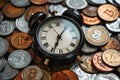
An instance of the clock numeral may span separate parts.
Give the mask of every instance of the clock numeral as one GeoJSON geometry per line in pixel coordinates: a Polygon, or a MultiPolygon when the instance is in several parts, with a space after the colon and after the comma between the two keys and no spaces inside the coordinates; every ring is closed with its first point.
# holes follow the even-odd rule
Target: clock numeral
{"type": "Polygon", "coordinates": [[[59,22],[55,22],[56,26],[60,26],[60,23],[59,22]]]}
{"type": "Polygon", "coordinates": [[[69,52],[71,51],[67,48],[65,49],[69,52]]]}
{"type": "Polygon", "coordinates": [[[61,49],[59,49],[59,54],[63,54],[63,50],[61,49]]]}
{"type": "Polygon", "coordinates": [[[77,39],[77,37],[72,37],[73,39],[77,39]]]}
{"type": "Polygon", "coordinates": [[[50,29],[53,28],[53,27],[50,23],[48,26],[50,29]]]}
{"type": "Polygon", "coordinates": [[[43,45],[47,48],[49,45],[50,44],[46,43],[43,45]]]}
{"type": "Polygon", "coordinates": [[[71,43],[70,46],[75,47],[75,44],[73,43],[71,43]]]}
{"type": "Polygon", "coordinates": [[[44,30],[43,32],[49,32],[45,30],[44,30]]]}
{"type": "Polygon", "coordinates": [[[40,38],[43,40],[46,40],[46,37],[44,36],[40,38]]]}
{"type": "Polygon", "coordinates": [[[51,52],[55,52],[55,48],[51,48],[50,52],[51,50],[51,52]]]}

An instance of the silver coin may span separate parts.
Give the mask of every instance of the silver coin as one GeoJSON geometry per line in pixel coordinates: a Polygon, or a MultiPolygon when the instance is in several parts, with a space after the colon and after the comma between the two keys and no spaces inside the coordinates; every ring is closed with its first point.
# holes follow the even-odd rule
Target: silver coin
{"type": "Polygon", "coordinates": [[[113,73],[101,74],[99,73],[95,78],[94,80],[120,80],[118,76],[117,75],[113,73]]]}
{"type": "Polygon", "coordinates": [[[98,5],[107,3],[107,0],[90,0],[91,3],[96,4],[98,5]]]}
{"type": "Polygon", "coordinates": [[[31,56],[30,55],[27,51],[23,50],[16,50],[12,52],[8,57],[8,61],[10,65],[14,68],[19,69],[23,68],[30,64],[31,60],[31,56]]]}
{"type": "Polygon", "coordinates": [[[106,23],[106,27],[109,28],[107,29],[113,32],[120,32],[120,18],[119,18],[115,21],[110,23],[106,23]]]}
{"type": "Polygon", "coordinates": [[[118,4],[120,7],[120,0],[114,0],[116,4],[118,4]]]}
{"type": "Polygon", "coordinates": [[[73,65],[70,69],[70,70],[74,71],[77,75],[79,79],[80,80],[94,80],[96,76],[96,74],[90,74],[85,72],[80,68],[79,64],[77,64],[73,65]]]}
{"type": "Polygon", "coordinates": [[[15,22],[16,24],[17,29],[21,31],[22,32],[28,33],[30,29],[29,30],[28,23],[26,20],[24,15],[19,18],[17,18],[15,22]]]}
{"type": "Polygon", "coordinates": [[[50,4],[49,9],[52,14],[55,10],[56,12],[55,16],[56,15],[62,15],[63,12],[67,10],[67,7],[63,7],[63,6],[59,4],[57,5],[51,5],[50,4]]]}
{"type": "Polygon", "coordinates": [[[114,2],[114,0],[108,0],[108,2],[116,6],[120,6],[114,2]]]}
{"type": "Polygon", "coordinates": [[[49,3],[53,3],[53,4],[62,2],[64,0],[48,0],[49,3]]]}
{"type": "Polygon", "coordinates": [[[12,80],[12,78],[13,78],[18,74],[18,70],[14,69],[9,65],[7,61],[6,61],[4,70],[1,72],[0,73],[0,80],[12,80]]]}
{"type": "Polygon", "coordinates": [[[0,57],[4,56],[8,50],[9,45],[8,41],[1,37],[0,38],[0,57]]]}
{"type": "Polygon", "coordinates": [[[0,23],[3,19],[3,15],[1,11],[0,14],[0,23]]]}
{"type": "Polygon", "coordinates": [[[30,0],[11,0],[11,3],[16,6],[19,7],[24,7],[30,5],[30,0]]]}
{"type": "Polygon", "coordinates": [[[4,58],[0,58],[0,71],[2,71],[5,66],[6,61],[5,60],[4,58]]]}
{"type": "Polygon", "coordinates": [[[12,22],[8,21],[2,21],[0,25],[0,35],[2,36],[6,36],[10,34],[14,31],[14,26],[12,22]]]}
{"type": "Polygon", "coordinates": [[[66,0],[66,4],[69,8],[76,9],[85,9],[83,8],[87,7],[88,4],[86,0],[66,0]]]}

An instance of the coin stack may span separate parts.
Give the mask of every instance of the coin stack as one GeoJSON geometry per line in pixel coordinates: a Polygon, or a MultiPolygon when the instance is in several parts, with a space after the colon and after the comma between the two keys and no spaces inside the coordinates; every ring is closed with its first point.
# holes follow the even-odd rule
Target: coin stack
{"type": "MultiPolygon", "coordinates": [[[[119,11],[120,4],[120,0],[0,0],[0,80],[107,80],[120,80],[120,9],[119,11]],[[71,65],[53,66],[45,65],[42,59],[37,53],[34,46],[33,45],[33,40],[30,32],[32,28],[29,24],[29,23],[31,16],[38,12],[42,12],[45,13],[46,17],[57,16],[55,15],[63,16],[63,14],[70,13],[65,16],[67,16],[71,17],[71,15],[78,16],[79,19],[75,21],[81,25],[82,25],[82,29],[84,33],[84,42],[79,53],[79,55],[74,63],[70,64],[71,65]]],[[[43,18],[42,18],[40,22],[42,22],[43,18]]]]}

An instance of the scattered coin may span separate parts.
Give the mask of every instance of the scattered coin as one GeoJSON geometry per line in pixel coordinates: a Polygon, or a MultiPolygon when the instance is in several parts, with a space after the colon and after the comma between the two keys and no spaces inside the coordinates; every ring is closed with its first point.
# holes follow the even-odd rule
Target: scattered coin
{"type": "Polygon", "coordinates": [[[29,5],[30,5],[30,1],[28,0],[10,0],[13,5],[17,7],[25,7],[29,5]]]}
{"type": "Polygon", "coordinates": [[[33,4],[40,5],[46,4],[48,1],[49,0],[30,0],[33,4]]]}
{"type": "Polygon", "coordinates": [[[8,61],[10,65],[14,68],[19,69],[23,68],[30,64],[31,60],[31,56],[30,55],[27,51],[23,50],[16,50],[12,52],[8,57],[8,61]]]}
{"type": "Polygon", "coordinates": [[[12,22],[5,20],[7,21],[2,21],[0,24],[0,35],[2,36],[6,36],[12,33],[13,32],[15,27],[12,22]]]}
{"type": "Polygon", "coordinates": [[[1,11],[0,14],[0,23],[3,19],[3,15],[1,11]]]}
{"type": "Polygon", "coordinates": [[[116,6],[120,6],[114,2],[114,0],[108,0],[108,2],[116,6]]]}
{"type": "Polygon", "coordinates": [[[14,47],[18,49],[25,49],[29,47],[30,47],[31,43],[32,43],[32,39],[30,35],[26,33],[21,32],[16,34],[11,38],[11,42],[14,47]]]}
{"type": "Polygon", "coordinates": [[[111,49],[104,51],[102,57],[103,60],[107,65],[115,67],[120,65],[120,54],[117,50],[111,49]]]}
{"type": "Polygon", "coordinates": [[[106,44],[110,39],[109,32],[101,25],[95,25],[97,26],[92,26],[87,29],[85,35],[86,40],[91,44],[97,46],[101,46],[106,44]]]}
{"type": "Polygon", "coordinates": [[[22,72],[23,71],[19,71],[17,75],[15,76],[13,80],[22,80],[21,76],[22,72]]]}
{"type": "MultiPolygon", "coordinates": [[[[15,18],[20,16],[24,13],[25,9],[26,8],[20,8],[16,7],[11,4],[7,4],[3,9],[3,11],[4,15],[10,18],[15,18]]],[[[19,0],[17,0],[17,1],[18,1],[19,0]]]]}
{"type": "Polygon", "coordinates": [[[39,67],[34,65],[31,65],[27,67],[22,71],[22,79],[25,80],[41,80],[43,76],[43,72],[42,71],[39,67]]]}
{"type": "Polygon", "coordinates": [[[51,80],[51,77],[49,73],[43,69],[42,68],[43,75],[41,79],[42,80],[51,80]]]}
{"type": "Polygon", "coordinates": [[[27,51],[30,53],[32,61],[34,59],[35,59],[37,53],[35,52],[33,48],[29,48],[27,51]]]}
{"type": "Polygon", "coordinates": [[[87,7],[88,3],[87,4],[86,0],[66,0],[66,4],[69,8],[76,9],[85,9],[83,8],[87,7]]]}
{"type": "Polygon", "coordinates": [[[94,4],[98,5],[107,3],[107,0],[88,0],[93,4],[94,4]]]}
{"type": "Polygon", "coordinates": [[[0,9],[2,9],[8,2],[4,0],[0,0],[0,9]]]}
{"type": "Polygon", "coordinates": [[[64,0],[48,0],[49,3],[53,3],[54,4],[62,2],[64,0]]]}
{"type": "Polygon", "coordinates": [[[118,0],[114,0],[114,2],[120,6],[120,1],[118,0]]]}
{"type": "Polygon", "coordinates": [[[4,69],[6,62],[4,58],[0,58],[0,72],[4,69]]]}
{"type": "Polygon", "coordinates": [[[114,6],[110,4],[103,4],[105,5],[101,5],[98,9],[98,14],[100,18],[106,21],[113,21],[117,19],[119,15],[119,13],[118,9],[114,6]]]}

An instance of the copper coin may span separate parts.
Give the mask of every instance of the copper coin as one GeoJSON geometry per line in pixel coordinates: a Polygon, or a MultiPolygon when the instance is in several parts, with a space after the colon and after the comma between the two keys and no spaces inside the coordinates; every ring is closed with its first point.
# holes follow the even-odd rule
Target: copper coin
{"type": "Polygon", "coordinates": [[[11,4],[7,4],[3,9],[3,11],[4,15],[10,18],[15,18],[20,16],[24,13],[25,9],[26,8],[20,8],[16,7],[11,4]]]}
{"type": "Polygon", "coordinates": [[[93,55],[82,55],[80,58],[80,64],[79,62],[81,69],[82,67],[82,70],[86,71],[84,72],[93,73],[97,73],[97,71],[94,67],[92,63],[92,59],[93,55]]]}
{"type": "Polygon", "coordinates": [[[99,9],[95,6],[94,6],[88,5],[90,6],[86,6],[88,7],[86,8],[81,12],[87,16],[94,17],[98,16],[97,15],[97,9],[99,9]]]}
{"type": "Polygon", "coordinates": [[[85,15],[81,13],[81,14],[83,18],[83,23],[87,25],[95,25],[100,23],[101,22],[99,18],[97,17],[91,17],[85,16],[85,15]]]}
{"type": "Polygon", "coordinates": [[[102,60],[102,56],[103,52],[99,52],[95,53],[95,55],[93,57],[93,63],[96,68],[101,71],[112,71],[114,68],[107,66],[102,60]]]}
{"type": "Polygon", "coordinates": [[[51,74],[51,80],[69,80],[68,76],[63,72],[61,71],[59,72],[55,72],[51,74]]]}
{"type": "Polygon", "coordinates": [[[120,45],[119,41],[115,38],[110,38],[109,42],[104,46],[101,47],[102,50],[106,50],[111,49],[119,50],[120,49],[120,45]]]}
{"type": "Polygon", "coordinates": [[[98,9],[98,14],[100,18],[106,21],[113,21],[117,19],[119,15],[119,13],[118,9],[114,6],[110,4],[103,4],[105,5],[101,5],[98,9]]]}
{"type": "Polygon", "coordinates": [[[102,57],[103,61],[108,65],[114,67],[116,67],[120,65],[120,54],[117,50],[111,49],[104,51],[102,57]]]}
{"type": "Polygon", "coordinates": [[[49,1],[47,0],[29,0],[34,4],[39,5],[45,4],[49,1]]]}
{"type": "Polygon", "coordinates": [[[18,49],[24,49],[28,48],[31,44],[32,43],[32,39],[30,35],[26,33],[21,32],[16,34],[11,38],[11,42],[14,47],[18,49]]]}
{"type": "Polygon", "coordinates": [[[72,70],[63,70],[62,72],[64,73],[68,76],[69,80],[79,80],[77,74],[76,76],[76,72],[75,74],[72,70]]]}
{"type": "Polygon", "coordinates": [[[8,2],[4,0],[0,0],[0,9],[2,9],[8,2]]]}
{"type": "Polygon", "coordinates": [[[25,19],[28,21],[33,14],[39,12],[43,12],[47,15],[48,14],[48,10],[46,6],[49,6],[47,5],[43,6],[32,6],[28,7],[25,13],[25,19]]]}
{"type": "Polygon", "coordinates": [[[23,71],[19,71],[17,75],[13,80],[22,80],[21,76],[22,72],[23,71]]]}

